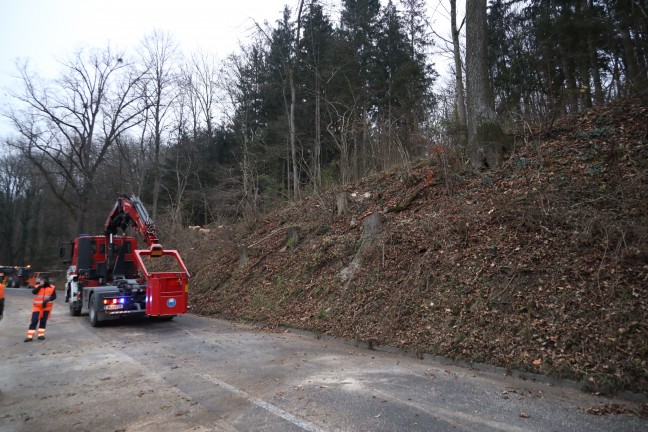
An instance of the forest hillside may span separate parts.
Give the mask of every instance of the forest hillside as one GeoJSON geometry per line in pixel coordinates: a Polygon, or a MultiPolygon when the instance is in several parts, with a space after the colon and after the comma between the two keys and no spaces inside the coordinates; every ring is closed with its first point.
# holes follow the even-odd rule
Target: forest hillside
{"type": "Polygon", "coordinates": [[[477,174],[448,154],[432,149],[429,158],[366,178],[345,188],[310,197],[249,222],[193,231],[178,245],[193,274],[190,291],[191,306],[196,313],[265,324],[269,329],[296,328],[357,341],[371,346],[389,346],[421,354],[426,353],[463,361],[488,364],[578,381],[596,390],[648,392],[648,94],[591,109],[572,117],[558,119],[543,130],[519,135],[502,168],[477,174]]]}

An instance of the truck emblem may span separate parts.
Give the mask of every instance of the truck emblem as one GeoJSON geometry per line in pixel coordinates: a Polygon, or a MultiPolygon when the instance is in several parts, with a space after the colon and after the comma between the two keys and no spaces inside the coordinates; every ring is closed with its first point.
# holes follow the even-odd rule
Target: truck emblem
{"type": "Polygon", "coordinates": [[[176,306],[176,299],[174,298],[169,298],[166,303],[167,305],[167,307],[172,308],[176,306]]]}

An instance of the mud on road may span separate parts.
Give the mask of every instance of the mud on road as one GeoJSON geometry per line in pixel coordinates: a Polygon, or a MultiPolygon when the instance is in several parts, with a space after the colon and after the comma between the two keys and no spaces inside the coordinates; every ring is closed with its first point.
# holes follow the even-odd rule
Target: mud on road
{"type": "Polygon", "coordinates": [[[100,328],[90,327],[87,317],[69,317],[66,304],[57,299],[44,341],[23,342],[31,310],[31,291],[8,288],[4,320],[0,322],[0,431],[276,431],[415,431],[444,430],[527,431],[639,431],[648,430],[648,421],[634,414],[595,416],[587,413],[587,409],[615,405],[638,411],[638,403],[593,396],[571,388],[543,384],[385,353],[361,349],[344,343],[291,332],[273,333],[220,320],[186,315],[165,323],[148,320],[112,323],[100,328]]]}

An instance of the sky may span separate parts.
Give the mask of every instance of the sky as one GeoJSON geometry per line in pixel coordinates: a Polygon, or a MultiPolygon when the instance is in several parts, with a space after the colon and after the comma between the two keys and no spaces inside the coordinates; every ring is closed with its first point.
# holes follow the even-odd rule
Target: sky
{"type": "MultiPolygon", "coordinates": [[[[30,66],[44,78],[55,78],[60,70],[57,59],[62,60],[72,55],[77,48],[110,46],[130,50],[135,48],[143,38],[156,30],[168,32],[186,54],[200,49],[220,59],[238,50],[239,43],[248,41],[256,22],[262,24],[265,20],[272,24],[279,19],[286,4],[294,10],[299,0],[22,0],[0,0],[0,105],[11,102],[7,91],[16,85],[16,60],[29,60],[30,66]]],[[[443,7],[439,6],[447,1],[430,0],[428,15],[438,22],[432,15],[444,14],[443,7]]],[[[11,131],[5,118],[0,118],[0,137],[11,131]]],[[[330,0],[336,5],[341,2],[330,0]]],[[[442,17],[441,22],[448,21],[442,17]]]]}

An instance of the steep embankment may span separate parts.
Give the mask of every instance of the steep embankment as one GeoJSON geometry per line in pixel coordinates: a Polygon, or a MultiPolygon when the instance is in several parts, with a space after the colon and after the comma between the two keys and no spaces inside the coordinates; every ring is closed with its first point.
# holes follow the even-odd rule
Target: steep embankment
{"type": "Polygon", "coordinates": [[[337,217],[335,190],[320,199],[308,198],[247,225],[215,227],[206,236],[193,231],[181,249],[193,272],[191,302],[196,312],[294,327],[367,342],[583,381],[599,387],[648,393],[648,138],[647,134],[648,96],[593,109],[577,117],[561,119],[548,133],[522,140],[501,169],[479,175],[447,167],[453,162],[438,156],[416,163],[408,177],[400,169],[375,175],[349,187],[348,212],[337,217]],[[363,236],[363,226],[374,232],[363,236]]]}

